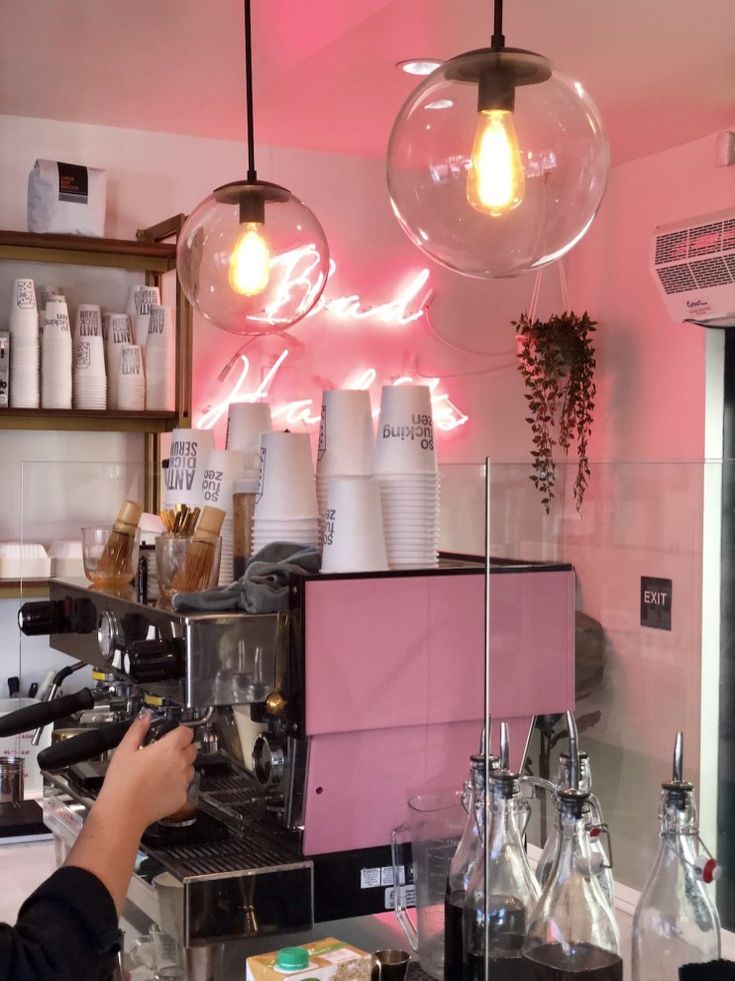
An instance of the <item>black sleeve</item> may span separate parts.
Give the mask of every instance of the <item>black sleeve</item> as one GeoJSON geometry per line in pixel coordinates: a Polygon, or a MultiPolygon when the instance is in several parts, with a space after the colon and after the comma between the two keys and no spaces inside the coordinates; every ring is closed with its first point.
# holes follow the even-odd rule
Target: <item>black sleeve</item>
{"type": "Polygon", "coordinates": [[[119,946],[118,917],[111,895],[99,879],[91,873],[78,867],[69,866],[58,869],[26,900],[20,910],[15,928],[0,923],[0,981],[99,981],[109,976],[119,946]]]}

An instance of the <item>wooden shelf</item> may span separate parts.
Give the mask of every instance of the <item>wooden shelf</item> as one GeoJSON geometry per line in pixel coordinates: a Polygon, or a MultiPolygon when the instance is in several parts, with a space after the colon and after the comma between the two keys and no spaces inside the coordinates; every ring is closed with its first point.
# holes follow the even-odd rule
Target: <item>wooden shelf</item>
{"type": "Polygon", "coordinates": [[[103,410],[60,410],[38,409],[16,409],[0,409],[0,429],[62,431],[101,431],[161,433],[173,430],[178,425],[179,415],[175,412],[130,412],[103,410]]]}
{"type": "Polygon", "coordinates": [[[49,587],[49,579],[28,579],[20,580],[0,579],[0,598],[24,598],[44,597],[48,595],[49,587]]]}
{"type": "Polygon", "coordinates": [[[146,241],[119,240],[67,235],[45,234],[0,230],[0,258],[30,261],[88,265],[157,272],[166,272],[175,268],[176,247],[172,244],[146,241]]]}

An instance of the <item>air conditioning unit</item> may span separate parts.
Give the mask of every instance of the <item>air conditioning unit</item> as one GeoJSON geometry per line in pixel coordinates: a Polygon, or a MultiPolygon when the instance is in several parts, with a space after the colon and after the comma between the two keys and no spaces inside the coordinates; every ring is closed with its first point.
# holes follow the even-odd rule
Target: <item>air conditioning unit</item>
{"type": "Polygon", "coordinates": [[[709,327],[735,327],[735,208],[675,223],[658,226],[655,230],[652,247],[652,266],[656,280],[664,296],[668,310],[673,319],[709,327]]]}

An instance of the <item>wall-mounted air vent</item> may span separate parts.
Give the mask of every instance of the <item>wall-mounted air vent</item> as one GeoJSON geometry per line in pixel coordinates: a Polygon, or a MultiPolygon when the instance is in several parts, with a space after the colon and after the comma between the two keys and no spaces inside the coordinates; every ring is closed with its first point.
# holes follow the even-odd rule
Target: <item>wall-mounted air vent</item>
{"type": "Polygon", "coordinates": [[[652,252],[652,268],[671,315],[677,320],[718,327],[735,326],[735,208],[673,224],[659,226],[654,233],[652,252]]]}

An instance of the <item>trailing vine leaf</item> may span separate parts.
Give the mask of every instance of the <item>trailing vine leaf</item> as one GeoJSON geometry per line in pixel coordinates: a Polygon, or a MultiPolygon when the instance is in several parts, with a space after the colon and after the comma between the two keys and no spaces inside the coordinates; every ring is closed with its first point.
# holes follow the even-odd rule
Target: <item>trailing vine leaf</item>
{"type": "Polygon", "coordinates": [[[532,443],[532,471],[530,478],[540,493],[542,503],[548,515],[553,500],[556,475],[554,452],[557,445],[568,455],[569,449],[576,443],[578,463],[574,486],[574,498],[577,511],[581,509],[590,474],[587,452],[593,419],[596,392],[594,373],[596,367],[595,352],[591,340],[596,324],[585,311],[581,317],[566,311],[560,315],[554,315],[547,321],[531,320],[524,314],[512,323],[520,342],[517,354],[526,389],[525,397],[530,415],[525,418],[531,429],[532,443]]]}

